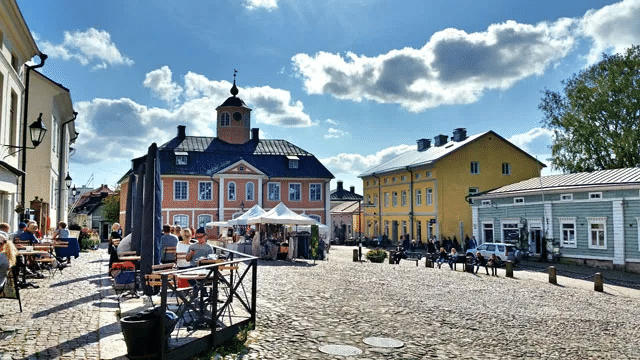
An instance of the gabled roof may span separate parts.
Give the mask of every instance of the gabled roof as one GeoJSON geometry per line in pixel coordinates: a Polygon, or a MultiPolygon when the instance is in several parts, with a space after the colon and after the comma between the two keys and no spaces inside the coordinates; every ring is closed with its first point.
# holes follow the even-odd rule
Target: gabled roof
{"type": "MultiPolygon", "coordinates": [[[[203,137],[185,136],[184,138],[176,137],[159,147],[161,174],[197,175],[211,175],[219,172],[238,161],[243,160],[270,177],[317,178],[332,179],[333,175],[315,156],[285,140],[251,140],[243,144],[231,144],[214,137],[203,137]],[[188,153],[187,165],[176,165],[175,160],[176,152],[188,153]],[[288,157],[294,156],[298,158],[298,168],[289,168],[288,157]]],[[[134,167],[139,165],[146,157],[134,159],[134,167]]]]}
{"type": "Polygon", "coordinates": [[[504,141],[512,146],[517,150],[538,162],[540,167],[545,167],[547,166],[499,135],[493,131],[488,131],[467,137],[465,140],[459,142],[451,140],[441,146],[432,146],[424,151],[418,151],[416,147],[366,171],[357,177],[364,177],[404,169],[408,167],[416,167],[433,164],[438,160],[443,158],[449,155],[471,143],[485,136],[490,134],[504,141]]]}
{"type": "Polygon", "coordinates": [[[363,196],[360,195],[345,189],[337,188],[339,189],[332,190],[330,193],[330,201],[359,201],[363,200],[363,196]]]}
{"type": "Polygon", "coordinates": [[[640,168],[621,168],[623,169],[603,170],[599,171],[537,177],[516,183],[504,186],[478,195],[477,197],[492,195],[508,195],[555,190],[559,191],[564,190],[593,188],[609,186],[635,185],[640,187],[640,168]]]}
{"type": "Polygon", "coordinates": [[[358,213],[358,211],[359,207],[360,207],[361,211],[364,209],[358,205],[360,204],[359,203],[358,201],[351,201],[347,202],[341,203],[333,207],[330,211],[331,214],[335,214],[336,215],[346,213],[358,213]]]}
{"type": "Polygon", "coordinates": [[[77,202],[74,208],[74,212],[78,212],[82,211],[89,214],[96,210],[102,203],[102,199],[109,195],[113,195],[114,193],[108,186],[103,184],[99,187],[91,191],[83,193],[77,202]]]}

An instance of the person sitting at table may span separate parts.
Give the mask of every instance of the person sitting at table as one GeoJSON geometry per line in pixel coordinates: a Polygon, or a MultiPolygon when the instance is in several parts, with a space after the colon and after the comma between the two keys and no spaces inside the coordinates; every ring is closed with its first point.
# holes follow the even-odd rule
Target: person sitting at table
{"type": "Polygon", "coordinates": [[[9,273],[8,270],[16,264],[16,258],[17,250],[13,244],[9,239],[8,241],[8,236],[4,234],[0,234],[0,293],[4,287],[6,281],[6,277],[9,273]]]}
{"type": "Polygon", "coordinates": [[[57,228],[54,232],[53,235],[53,239],[55,240],[63,238],[68,238],[69,236],[69,230],[67,229],[67,225],[65,221],[60,221],[57,228]]]}
{"type": "Polygon", "coordinates": [[[0,223],[0,235],[5,236],[6,240],[10,240],[9,229],[10,231],[10,226],[8,223],[2,222],[4,223],[0,223]]]}
{"type": "Polygon", "coordinates": [[[19,240],[28,241],[30,245],[33,245],[39,243],[39,241],[35,234],[37,233],[38,227],[37,223],[34,221],[30,221],[26,227],[24,232],[20,234],[19,240]]]}
{"type": "Polygon", "coordinates": [[[186,268],[191,267],[191,263],[185,259],[191,245],[191,240],[192,236],[191,229],[185,228],[181,233],[181,237],[180,241],[176,244],[177,266],[179,268],[186,268]]]}
{"type": "Polygon", "coordinates": [[[210,254],[214,254],[214,250],[206,241],[206,235],[204,227],[199,227],[196,232],[196,238],[198,242],[190,245],[186,256],[186,260],[190,262],[192,266],[197,266],[197,261],[204,258],[206,259],[210,254]]]}
{"type": "Polygon", "coordinates": [[[171,226],[167,224],[168,225],[163,225],[163,234],[160,239],[161,245],[161,263],[171,263],[176,261],[176,253],[166,253],[166,249],[169,247],[177,247],[178,237],[171,233],[171,226]]]}
{"type": "Polygon", "coordinates": [[[14,236],[14,239],[19,239],[20,235],[24,232],[27,226],[28,225],[24,222],[19,222],[18,226],[18,230],[16,232],[14,236]]]}

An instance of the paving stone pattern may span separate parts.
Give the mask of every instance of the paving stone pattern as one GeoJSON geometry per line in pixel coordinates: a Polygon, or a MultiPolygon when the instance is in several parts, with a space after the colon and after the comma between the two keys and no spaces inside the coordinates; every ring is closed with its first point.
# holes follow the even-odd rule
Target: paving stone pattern
{"type": "MultiPolygon", "coordinates": [[[[605,284],[605,293],[594,292],[592,282],[563,278],[559,272],[558,287],[547,283],[541,273],[515,271],[515,279],[506,279],[502,269],[498,278],[482,274],[476,275],[445,269],[418,267],[412,262],[402,262],[398,265],[351,262],[352,248],[335,246],[331,250],[328,261],[314,263],[310,261],[260,261],[258,273],[259,282],[257,328],[250,333],[249,352],[228,358],[255,359],[416,359],[435,358],[494,359],[526,358],[533,359],[640,359],[640,291],[614,288],[605,284]],[[362,354],[348,357],[323,354],[317,348],[326,345],[348,345],[362,349],[362,354]],[[371,337],[393,338],[405,343],[401,348],[378,348],[367,345],[362,340],[371,337]]],[[[124,350],[106,347],[103,340],[117,337],[121,331],[116,321],[100,321],[100,313],[114,312],[117,305],[111,298],[106,275],[107,252],[103,249],[84,253],[69,267],[52,279],[34,280],[41,288],[22,290],[24,312],[19,314],[17,301],[0,299],[0,330],[16,330],[0,340],[0,359],[111,359],[124,350]]]]}

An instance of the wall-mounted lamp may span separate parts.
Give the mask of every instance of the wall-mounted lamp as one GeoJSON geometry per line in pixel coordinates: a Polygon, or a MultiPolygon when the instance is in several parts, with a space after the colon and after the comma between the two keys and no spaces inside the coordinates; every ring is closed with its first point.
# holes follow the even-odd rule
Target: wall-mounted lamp
{"type": "MultiPolygon", "coordinates": [[[[64,180],[65,180],[65,185],[67,188],[68,190],[71,187],[72,179],[69,174],[68,172],[67,174],[64,180]]],[[[75,187],[74,188],[75,190],[75,187]]]]}
{"type": "Polygon", "coordinates": [[[33,146],[29,147],[24,144],[20,146],[12,145],[3,145],[10,148],[14,148],[19,149],[7,155],[5,155],[4,159],[8,156],[13,155],[24,149],[34,149],[41,144],[47,131],[47,130],[42,120],[42,113],[40,113],[38,119],[32,123],[29,127],[30,140],[33,146]]]}

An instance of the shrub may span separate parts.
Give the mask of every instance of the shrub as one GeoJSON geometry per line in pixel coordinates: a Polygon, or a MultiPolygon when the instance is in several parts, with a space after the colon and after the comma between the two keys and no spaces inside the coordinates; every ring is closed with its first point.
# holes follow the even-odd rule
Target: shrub
{"type": "Polygon", "coordinates": [[[93,249],[100,244],[100,240],[95,230],[89,229],[84,227],[80,232],[78,240],[81,250],[93,249]]]}
{"type": "Polygon", "coordinates": [[[380,263],[384,261],[388,256],[387,252],[385,250],[379,249],[374,249],[376,250],[371,250],[367,252],[366,257],[369,261],[374,262],[380,263]]]}

